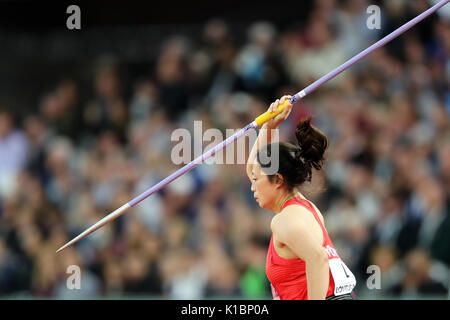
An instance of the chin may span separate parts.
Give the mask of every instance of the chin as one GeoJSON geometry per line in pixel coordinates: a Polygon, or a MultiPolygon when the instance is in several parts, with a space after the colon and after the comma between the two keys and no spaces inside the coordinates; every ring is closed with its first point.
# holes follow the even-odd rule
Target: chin
{"type": "Polygon", "coordinates": [[[260,201],[261,200],[257,201],[257,202],[259,206],[260,207],[265,209],[264,203],[263,205],[260,201]]]}

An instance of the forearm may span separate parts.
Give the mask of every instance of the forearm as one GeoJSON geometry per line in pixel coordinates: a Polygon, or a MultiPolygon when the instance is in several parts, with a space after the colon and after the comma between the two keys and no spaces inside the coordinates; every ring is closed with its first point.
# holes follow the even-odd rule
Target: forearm
{"type": "Polygon", "coordinates": [[[251,170],[251,166],[256,163],[256,156],[259,149],[263,146],[272,142],[278,134],[278,128],[269,128],[265,123],[261,128],[260,130],[257,138],[253,145],[248,158],[247,163],[247,171],[251,170]]]}
{"type": "Polygon", "coordinates": [[[329,284],[329,271],[328,258],[324,259],[321,257],[312,261],[308,261],[306,264],[307,284],[308,292],[308,300],[325,300],[329,284]]]}
{"type": "MultiPolygon", "coordinates": [[[[264,123],[252,148],[247,161],[247,165],[246,169],[249,177],[251,180],[251,171],[253,166],[256,162],[256,158],[258,150],[263,146],[273,142],[273,140],[278,138],[278,127],[282,121],[286,120],[290,113],[292,109],[292,105],[290,103],[281,113],[277,115],[273,118],[264,123]]],[[[290,98],[290,96],[284,96],[280,99],[278,99],[273,103],[272,103],[267,112],[272,113],[276,111],[280,104],[284,104],[286,100],[290,98]]]]}

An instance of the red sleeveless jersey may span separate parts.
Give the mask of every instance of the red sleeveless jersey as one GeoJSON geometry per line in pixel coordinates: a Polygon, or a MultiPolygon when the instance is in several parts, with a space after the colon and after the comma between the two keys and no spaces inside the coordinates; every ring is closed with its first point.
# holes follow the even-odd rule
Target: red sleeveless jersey
{"type": "MultiPolygon", "coordinates": [[[[286,259],[281,257],[276,253],[273,242],[273,234],[272,236],[268,251],[266,262],[266,273],[271,285],[273,299],[282,300],[308,300],[307,288],[306,265],[305,261],[301,259],[286,259]]],[[[297,197],[286,202],[282,209],[290,205],[300,205],[304,207],[313,214],[316,220],[319,224],[323,233],[323,242],[322,246],[327,249],[329,255],[337,256],[334,246],[329,237],[313,205],[307,200],[297,197]]],[[[335,286],[331,271],[329,271],[329,285],[326,297],[333,295],[335,286]]]]}

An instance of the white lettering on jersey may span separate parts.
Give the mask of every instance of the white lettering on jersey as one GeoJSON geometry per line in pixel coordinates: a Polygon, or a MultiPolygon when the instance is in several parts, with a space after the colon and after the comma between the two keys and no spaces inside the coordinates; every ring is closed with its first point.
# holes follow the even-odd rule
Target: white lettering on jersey
{"type": "Polygon", "coordinates": [[[273,299],[274,300],[280,300],[280,298],[273,285],[271,283],[271,288],[273,299]]]}
{"type": "Polygon", "coordinates": [[[345,264],[339,257],[334,257],[336,258],[329,259],[329,265],[333,278],[335,284],[334,295],[338,296],[341,295],[350,293],[356,285],[356,280],[353,274],[345,264]]]}

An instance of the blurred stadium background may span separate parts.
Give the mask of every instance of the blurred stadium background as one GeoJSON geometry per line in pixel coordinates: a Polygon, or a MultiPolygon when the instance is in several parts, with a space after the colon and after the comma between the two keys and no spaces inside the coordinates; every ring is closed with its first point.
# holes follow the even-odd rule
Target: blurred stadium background
{"type": "MultiPolygon", "coordinates": [[[[265,274],[265,256],[270,237],[271,213],[259,208],[253,199],[243,165],[202,165],[75,246],[56,255],[55,250],[108,213],[117,208],[179,168],[171,163],[171,132],[178,127],[192,130],[194,120],[201,120],[204,128],[239,129],[266,110],[270,102],[284,94],[294,94],[436,2],[423,0],[347,1],[319,0],[303,4],[299,19],[227,19],[226,15],[187,23],[171,23],[85,27],[78,33],[56,28],[0,28],[0,298],[45,298],[254,299],[271,299],[270,290],[265,274]],[[371,3],[381,6],[382,29],[368,30],[366,9],[371,3]],[[68,265],[81,266],[81,290],[69,290],[66,286],[68,265]]],[[[326,226],[338,251],[359,280],[355,293],[362,299],[449,299],[450,277],[450,21],[447,6],[299,103],[281,128],[282,140],[293,140],[292,131],[299,118],[309,114],[331,140],[325,170],[313,178],[314,186],[304,191],[324,213],[326,226]],[[370,290],[366,283],[371,274],[366,268],[376,264],[381,270],[381,289],[370,290]]]]}

